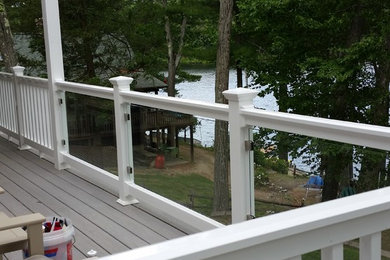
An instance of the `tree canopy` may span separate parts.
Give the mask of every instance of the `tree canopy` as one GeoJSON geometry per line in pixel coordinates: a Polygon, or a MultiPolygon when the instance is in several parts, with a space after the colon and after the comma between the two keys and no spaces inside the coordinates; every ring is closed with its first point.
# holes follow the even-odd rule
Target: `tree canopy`
{"type": "MultiPolygon", "coordinates": [[[[307,0],[263,0],[259,1],[237,0],[233,2],[232,35],[229,45],[222,48],[225,54],[231,49],[229,66],[247,71],[254,79],[254,84],[263,86],[260,95],[273,93],[278,103],[279,111],[328,118],[388,126],[389,122],[390,40],[390,3],[386,1],[356,0],[325,1],[307,0]]],[[[217,30],[219,4],[224,1],[188,0],[120,0],[116,1],[98,0],[60,0],[61,21],[66,79],[99,84],[112,76],[142,70],[162,79],[162,72],[168,71],[169,95],[175,96],[175,83],[181,80],[196,80],[183,69],[182,63],[214,63],[216,59],[218,38],[217,30]]],[[[384,178],[388,173],[387,152],[370,149],[278,132],[271,136],[267,130],[264,135],[272,138],[277,147],[278,157],[285,159],[304,154],[318,162],[315,170],[325,174],[324,200],[335,198],[341,187],[346,185],[354,172],[359,172],[359,190],[363,191],[388,184],[389,180],[384,178]],[[360,169],[353,169],[357,164],[360,169]]],[[[44,57],[43,33],[39,1],[4,0],[14,33],[28,35],[31,49],[44,57]]],[[[24,65],[45,66],[43,61],[20,56],[24,65]]]]}
{"type": "MultiPolygon", "coordinates": [[[[241,34],[246,35],[246,42],[237,54],[242,64],[254,77],[257,83],[267,86],[263,93],[274,93],[281,111],[358,122],[382,125],[388,125],[389,51],[389,26],[386,22],[389,14],[389,4],[384,2],[360,1],[305,1],[297,0],[275,1],[270,0],[258,1],[240,0],[238,4],[240,12],[238,16],[241,34]]],[[[354,159],[362,163],[359,182],[363,183],[367,176],[376,183],[380,172],[384,176],[386,152],[376,152],[376,156],[368,156],[369,150],[365,149],[355,150],[352,146],[305,138],[304,142],[296,142],[297,146],[289,148],[292,150],[310,153],[318,157],[321,162],[318,168],[326,173],[323,197],[325,200],[335,198],[345,175],[351,178],[351,166],[354,159]]],[[[374,188],[376,184],[362,184],[362,189],[374,188]]]]}

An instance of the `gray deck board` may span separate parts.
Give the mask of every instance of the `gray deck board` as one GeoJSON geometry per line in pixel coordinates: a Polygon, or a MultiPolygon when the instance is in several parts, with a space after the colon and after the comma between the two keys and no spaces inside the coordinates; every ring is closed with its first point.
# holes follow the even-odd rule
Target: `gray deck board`
{"type": "MultiPolygon", "coordinates": [[[[64,174],[64,171],[55,170],[50,162],[43,160],[36,160],[34,155],[30,153],[24,155],[23,159],[31,160],[40,167],[46,170],[49,175],[42,175],[48,180],[58,186],[62,186],[71,184],[73,191],[80,194],[80,200],[96,208],[102,209],[106,216],[118,220],[124,217],[131,223],[131,227],[134,232],[147,232],[143,234],[149,242],[153,243],[162,241],[168,239],[176,238],[184,235],[183,232],[166,223],[138,208],[139,206],[136,205],[132,207],[124,207],[117,203],[115,203],[117,197],[109,193],[102,190],[97,190],[96,186],[72,174],[64,174]],[[112,209],[121,213],[112,216],[113,212],[112,209]],[[51,178],[50,174],[55,175],[55,178],[51,178]],[[145,226],[150,227],[145,230],[145,226]]],[[[30,163],[27,162],[31,167],[36,167],[30,163]]],[[[42,174],[42,172],[38,172],[38,174],[42,174]]]]}
{"type": "MultiPolygon", "coordinates": [[[[15,216],[35,212],[39,212],[46,216],[65,216],[69,218],[75,228],[75,235],[76,241],[73,247],[73,259],[77,260],[87,257],[86,253],[91,249],[97,250],[99,256],[118,253],[138,247],[186,235],[185,233],[143,210],[141,206],[128,206],[124,207],[116,203],[116,196],[64,170],[56,170],[52,164],[27,151],[19,151],[15,145],[0,137],[0,186],[5,189],[5,193],[0,195],[0,210],[11,216],[15,216]]],[[[5,255],[6,260],[21,260],[21,252],[13,252],[5,255]]]]}
{"type": "Polygon", "coordinates": [[[102,190],[97,190],[96,186],[85,180],[75,175],[71,174],[62,174],[63,171],[61,171],[54,169],[51,163],[45,160],[35,160],[34,155],[30,153],[23,156],[27,159],[31,159],[43,168],[47,169],[50,168],[50,171],[57,176],[70,183],[76,187],[91,195],[100,201],[105,203],[111,207],[123,213],[129,217],[142,224],[147,226],[163,237],[167,239],[171,239],[179,237],[185,235],[184,232],[176,228],[172,228],[172,226],[165,222],[161,222],[157,217],[152,215],[148,213],[143,210],[141,205],[135,205],[132,207],[124,207],[117,203],[112,203],[117,200],[117,197],[110,193],[102,190]]]}
{"type": "MultiPolygon", "coordinates": [[[[57,215],[54,211],[33,197],[17,185],[10,181],[0,174],[0,181],[1,185],[5,185],[7,188],[7,196],[0,196],[0,201],[7,209],[9,213],[13,208],[17,209],[12,212],[10,216],[14,215],[14,216],[26,214],[34,212],[38,212],[46,216],[52,216],[57,215]],[[16,200],[13,196],[14,196],[20,199],[19,204],[16,200]],[[28,205],[29,209],[28,209],[23,205],[28,205]]],[[[84,251],[93,248],[100,251],[103,255],[109,254],[106,252],[95,243],[91,243],[92,241],[86,237],[81,231],[80,233],[76,226],[76,242],[73,248],[73,255],[78,254],[80,247],[84,251]]]]}
{"type": "MultiPolygon", "coordinates": [[[[117,200],[117,197],[112,194],[108,192],[96,189],[96,186],[85,180],[79,177],[72,174],[60,174],[63,172],[55,169],[50,171],[66,181],[71,183],[76,187],[80,189],[104,203],[114,209],[121,212],[127,216],[142,224],[147,226],[155,232],[166,239],[171,239],[179,237],[185,235],[184,232],[176,228],[172,228],[172,226],[165,222],[161,222],[157,217],[150,214],[144,211],[140,205],[135,205],[132,207],[124,207],[117,203],[112,203],[117,200]]],[[[53,168],[51,163],[45,160],[34,161],[45,169],[49,167],[53,168]]],[[[27,154],[24,158],[29,158],[34,160],[34,154],[27,154]]]]}

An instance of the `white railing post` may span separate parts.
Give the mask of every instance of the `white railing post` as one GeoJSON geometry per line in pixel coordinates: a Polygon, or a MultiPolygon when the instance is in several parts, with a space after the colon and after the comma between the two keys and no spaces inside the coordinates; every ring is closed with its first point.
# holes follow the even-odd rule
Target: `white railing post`
{"type": "Polygon", "coordinates": [[[321,260],[337,260],[344,259],[343,256],[343,244],[338,244],[336,245],[321,249],[321,260]]]}
{"type": "Polygon", "coordinates": [[[44,30],[47,70],[48,74],[49,94],[49,103],[51,111],[52,124],[51,128],[53,140],[54,156],[54,161],[56,169],[64,169],[69,167],[64,162],[62,154],[69,152],[67,126],[66,111],[65,96],[65,92],[58,89],[56,82],[64,80],[64,74],[60,24],[58,0],[41,0],[44,30]]]}
{"type": "Polygon", "coordinates": [[[21,66],[15,66],[13,67],[12,68],[14,77],[13,81],[14,87],[14,92],[16,111],[15,109],[17,119],[16,120],[17,128],[19,139],[19,144],[18,148],[21,150],[29,149],[30,147],[24,144],[24,116],[22,108],[21,95],[21,90],[17,76],[18,77],[23,77],[25,68],[21,66]]]}
{"type": "Polygon", "coordinates": [[[232,223],[236,223],[246,221],[253,211],[251,208],[253,197],[252,185],[250,180],[251,165],[250,155],[251,149],[247,149],[251,146],[250,143],[249,127],[246,125],[245,121],[240,112],[241,108],[253,108],[253,99],[257,96],[258,92],[253,90],[240,88],[224,91],[223,93],[229,102],[230,153],[231,186],[232,208],[232,223]]]}
{"type": "Polygon", "coordinates": [[[381,258],[381,232],[365,236],[360,238],[359,247],[359,259],[362,260],[366,259],[375,260],[380,260],[381,258]]]}
{"type": "Polygon", "coordinates": [[[130,195],[128,184],[134,184],[134,167],[133,160],[132,137],[130,104],[124,102],[120,94],[120,91],[130,90],[130,84],[133,80],[132,78],[120,76],[120,77],[111,78],[110,81],[114,88],[114,97],[115,119],[116,135],[117,155],[119,186],[119,199],[116,201],[122,205],[127,205],[136,203],[139,201],[130,195]]]}

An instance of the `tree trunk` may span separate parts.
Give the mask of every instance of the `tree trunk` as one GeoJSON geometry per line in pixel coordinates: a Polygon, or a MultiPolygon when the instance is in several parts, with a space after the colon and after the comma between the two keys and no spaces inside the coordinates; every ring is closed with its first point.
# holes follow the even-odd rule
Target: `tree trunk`
{"type": "MultiPolygon", "coordinates": [[[[176,68],[174,64],[174,58],[169,57],[168,64],[168,79],[167,84],[168,82],[168,96],[174,97],[175,95],[175,82],[176,68]]],[[[176,134],[175,133],[175,127],[171,126],[168,127],[167,138],[167,145],[171,147],[173,147],[175,143],[174,138],[176,134]]],[[[174,53],[170,54],[173,55],[173,54],[174,53]]]]}
{"type": "MultiPolygon", "coordinates": [[[[360,174],[358,184],[358,188],[359,192],[372,190],[380,187],[384,179],[386,172],[386,152],[372,149],[366,149],[363,153],[361,173],[360,174]]],[[[375,125],[388,126],[389,114],[388,115],[389,107],[389,89],[388,89],[390,81],[390,64],[385,61],[375,67],[376,84],[375,89],[375,96],[379,98],[372,106],[370,123],[375,125]]]]}
{"type": "Polygon", "coordinates": [[[3,0],[0,0],[0,53],[3,59],[5,67],[6,72],[12,72],[12,67],[17,65],[18,62],[16,53],[14,49],[13,38],[8,18],[6,12],[4,2],[3,0]]]}
{"type": "MultiPolygon", "coordinates": [[[[228,161],[229,155],[228,124],[227,122],[216,120],[215,127],[215,138],[214,149],[215,153],[214,176],[214,190],[213,215],[222,215],[229,211],[230,206],[228,177],[229,173],[228,161]]],[[[220,0],[220,7],[218,31],[218,45],[216,65],[215,98],[215,103],[228,103],[221,92],[228,90],[229,78],[230,39],[231,27],[232,20],[233,0],[220,0]]]]}
{"type": "MultiPolygon", "coordinates": [[[[288,156],[289,148],[288,146],[290,142],[289,133],[278,131],[276,139],[277,150],[279,159],[282,159],[288,161],[288,156]]],[[[287,112],[288,108],[288,89],[287,85],[284,85],[279,87],[278,99],[279,111],[282,112],[287,112]]]]}
{"type": "MultiPolygon", "coordinates": [[[[96,73],[94,59],[94,55],[95,51],[93,47],[94,38],[88,34],[86,34],[82,36],[82,46],[80,47],[81,55],[81,57],[84,59],[85,67],[86,65],[84,75],[86,78],[88,80],[96,77],[96,73]]],[[[87,17],[88,9],[88,5],[87,1],[83,0],[82,2],[81,0],[81,8],[82,8],[81,12],[84,17],[87,17]]],[[[84,31],[88,31],[88,23],[87,19],[81,19],[81,26],[84,31]]]]}
{"type": "Polygon", "coordinates": [[[322,156],[322,162],[325,173],[324,178],[324,184],[322,192],[322,201],[326,201],[331,200],[337,198],[337,197],[339,186],[340,171],[339,170],[335,165],[337,162],[337,158],[334,157],[336,156],[322,156]]]}
{"type": "Polygon", "coordinates": [[[219,216],[229,214],[230,203],[229,182],[229,145],[228,124],[226,121],[216,120],[215,125],[215,136],[214,149],[215,153],[214,170],[214,190],[213,209],[212,216],[219,216]]]}
{"type": "MultiPolygon", "coordinates": [[[[183,14],[182,21],[180,28],[179,43],[177,50],[175,52],[174,45],[174,41],[171,28],[169,16],[165,14],[165,26],[166,38],[168,54],[168,78],[167,82],[168,86],[168,96],[174,97],[176,93],[175,88],[175,84],[176,72],[181,60],[182,55],[182,51],[184,44],[184,38],[186,30],[187,22],[187,18],[183,14]]],[[[176,131],[175,127],[170,126],[168,129],[167,142],[168,146],[175,146],[175,141],[176,131]]],[[[167,7],[167,0],[163,0],[162,3],[165,8],[167,7]]]]}
{"type": "MultiPolygon", "coordinates": [[[[181,60],[184,43],[184,38],[186,30],[187,22],[187,18],[183,15],[181,24],[180,29],[180,33],[178,41],[179,42],[176,52],[174,46],[174,41],[171,29],[170,20],[168,16],[169,15],[165,15],[165,26],[166,38],[168,54],[168,96],[175,96],[175,80],[176,72],[181,60]]],[[[167,1],[163,0],[162,2],[165,8],[167,7],[167,1]]]]}
{"type": "MultiPolygon", "coordinates": [[[[334,199],[338,196],[340,189],[344,188],[346,183],[349,183],[350,179],[346,180],[350,174],[350,168],[352,163],[353,147],[347,144],[342,144],[330,141],[324,141],[324,153],[325,153],[323,165],[325,170],[324,185],[322,196],[322,201],[325,201],[334,199]]],[[[332,104],[332,109],[329,114],[331,118],[341,120],[347,120],[349,115],[348,112],[348,104],[346,103],[348,95],[348,84],[339,84],[333,92],[334,97],[334,101],[332,104]]]]}
{"type": "Polygon", "coordinates": [[[174,97],[175,95],[175,78],[176,72],[175,59],[175,55],[173,47],[173,40],[171,30],[169,17],[165,15],[165,24],[166,38],[168,54],[168,78],[167,82],[168,86],[168,96],[174,97]]]}
{"type": "Polygon", "coordinates": [[[240,63],[238,60],[236,63],[237,80],[237,88],[242,88],[243,86],[243,78],[242,80],[243,75],[243,71],[241,67],[240,68],[240,63]]]}
{"type": "Polygon", "coordinates": [[[326,201],[336,199],[339,193],[340,189],[349,185],[351,169],[352,155],[352,146],[351,149],[347,151],[344,147],[338,154],[331,153],[325,156],[322,156],[322,160],[321,164],[324,169],[325,173],[324,180],[324,187],[322,193],[322,201],[326,201]]]}
{"type": "Polygon", "coordinates": [[[86,69],[85,74],[88,79],[95,78],[96,76],[95,65],[94,60],[94,56],[92,48],[90,43],[91,39],[85,39],[82,47],[84,52],[82,55],[83,55],[86,66],[86,69]]]}

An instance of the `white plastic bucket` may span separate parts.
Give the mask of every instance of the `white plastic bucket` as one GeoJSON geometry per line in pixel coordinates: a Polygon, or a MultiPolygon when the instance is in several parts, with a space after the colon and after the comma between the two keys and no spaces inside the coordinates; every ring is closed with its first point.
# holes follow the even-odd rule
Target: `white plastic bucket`
{"type": "MultiPolygon", "coordinates": [[[[55,260],[72,260],[72,250],[74,234],[74,230],[73,226],[71,222],[68,218],[62,218],[66,224],[63,225],[62,229],[54,231],[48,232],[43,233],[44,255],[55,260]]],[[[51,222],[53,219],[53,217],[46,217],[46,222],[51,222]]]]}

